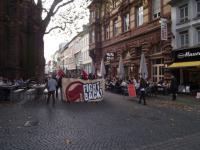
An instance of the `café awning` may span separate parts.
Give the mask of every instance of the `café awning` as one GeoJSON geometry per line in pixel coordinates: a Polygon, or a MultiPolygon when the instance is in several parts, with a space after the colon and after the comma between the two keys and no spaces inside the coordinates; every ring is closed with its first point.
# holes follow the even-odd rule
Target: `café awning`
{"type": "Polygon", "coordinates": [[[200,66],[200,61],[192,61],[188,62],[177,62],[172,64],[167,67],[169,68],[178,68],[189,67],[193,67],[200,66]]]}

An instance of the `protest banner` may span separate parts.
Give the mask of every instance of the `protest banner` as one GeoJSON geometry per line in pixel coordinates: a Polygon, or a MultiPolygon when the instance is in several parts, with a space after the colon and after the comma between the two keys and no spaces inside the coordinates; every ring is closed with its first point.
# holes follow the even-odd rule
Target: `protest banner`
{"type": "Polygon", "coordinates": [[[85,101],[90,102],[95,101],[99,101],[103,100],[104,93],[105,89],[105,81],[104,79],[86,80],[70,78],[63,78],[62,81],[63,98],[65,101],[76,102],[85,101]]]}

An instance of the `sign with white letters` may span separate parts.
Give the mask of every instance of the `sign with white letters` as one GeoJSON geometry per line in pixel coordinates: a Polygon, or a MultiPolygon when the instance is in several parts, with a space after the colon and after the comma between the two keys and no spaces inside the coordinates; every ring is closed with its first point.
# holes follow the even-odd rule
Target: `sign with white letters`
{"type": "Polygon", "coordinates": [[[86,80],[70,78],[63,78],[62,81],[62,83],[63,97],[65,101],[76,102],[85,101],[89,102],[94,101],[99,101],[103,100],[104,93],[105,89],[105,81],[104,79],[86,80]]]}
{"type": "Polygon", "coordinates": [[[160,19],[161,27],[161,40],[167,40],[168,38],[167,24],[167,19],[163,18],[160,19]]]}

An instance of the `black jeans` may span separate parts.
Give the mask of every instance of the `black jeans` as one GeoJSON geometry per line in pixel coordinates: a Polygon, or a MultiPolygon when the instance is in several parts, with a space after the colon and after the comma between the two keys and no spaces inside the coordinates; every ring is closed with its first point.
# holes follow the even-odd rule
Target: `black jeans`
{"type": "Polygon", "coordinates": [[[55,91],[49,91],[48,93],[47,104],[48,104],[51,96],[52,96],[53,102],[54,105],[55,103],[55,91]]]}
{"type": "Polygon", "coordinates": [[[176,100],[176,92],[174,91],[172,91],[172,100],[176,100]]]}
{"type": "Polygon", "coordinates": [[[145,91],[140,91],[140,97],[139,102],[140,104],[143,98],[144,104],[145,105],[146,104],[145,95],[145,91]]]}

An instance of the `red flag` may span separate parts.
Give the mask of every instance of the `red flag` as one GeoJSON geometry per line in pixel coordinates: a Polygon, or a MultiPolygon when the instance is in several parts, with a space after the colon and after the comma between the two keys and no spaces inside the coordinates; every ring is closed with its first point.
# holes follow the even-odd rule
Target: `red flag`
{"type": "Polygon", "coordinates": [[[81,73],[82,78],[85,80],[89,79],[88,78],[88,73],[87,75],[86,71],[82,70],[81,73]]]}
{"type": "Polygon", "coordinates": [[[57,72],[57,75],[59,78],[64,76],[65,75],[63,70],[59,69],[57,72]]]}

